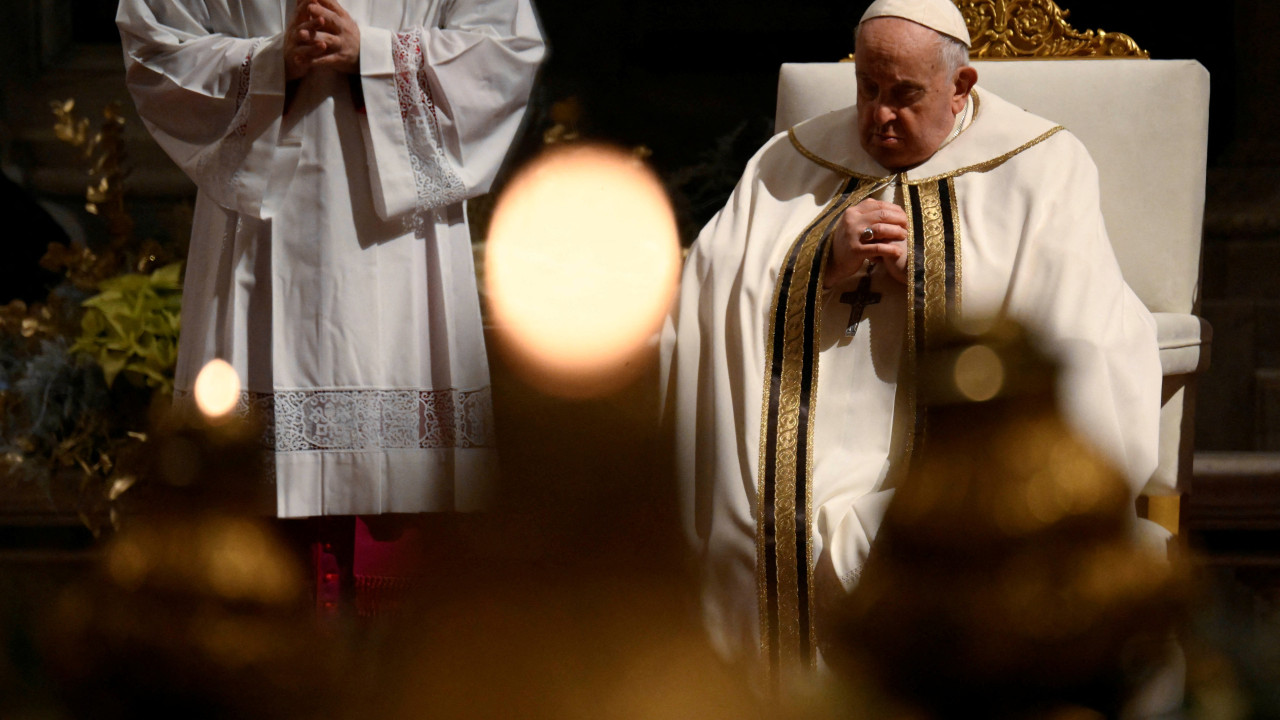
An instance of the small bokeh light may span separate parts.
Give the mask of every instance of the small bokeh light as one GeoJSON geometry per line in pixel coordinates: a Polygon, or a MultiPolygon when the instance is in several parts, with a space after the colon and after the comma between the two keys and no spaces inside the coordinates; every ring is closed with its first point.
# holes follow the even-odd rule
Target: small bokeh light
{"type": "Polygon", "coordinates": [[[624,151],[596,145],[569,145],[550,150],[521,171],[498,200],[491,223],[485,265],[489,304],[503,345],[513,357],[513,369],[546,392],[567,397],[585,397],[605,394],[629,382],[644,366],[643,357],[674,296],[680,263],[677,229],[670,203],[658,178],[641,160],[624,151]]]}
{"type": "Polygon", "coordinates": [[[241,381],[235,369],[223,359],[214,359],[205,365],[198,375],[194,385],[194,396],[197,406],[205,416],[212,419],[224,417],[234,409],[238,401],[241,389],[241,381]]]}
{"type": "Polygon", "coordinates": [[[957,389],[970,401],[981,402],[989,400],[998,395],[1004,385],[1004,367],[999,355],[990,347],[980,344],[969,347],[962,351],[956,360],[954,368],[954,378],[957,389]]]}

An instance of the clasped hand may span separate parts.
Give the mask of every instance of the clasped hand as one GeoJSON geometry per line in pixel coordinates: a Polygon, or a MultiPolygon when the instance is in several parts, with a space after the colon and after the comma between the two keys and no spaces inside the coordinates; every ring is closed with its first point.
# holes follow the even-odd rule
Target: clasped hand
{"type": "Polygon", "coordinates": [[[286,73],[288,81],[300,79],[315,67],[347,73],[359,72],[360,34],[358,26],[337,0],[296,0],[294,15],[286,31],[285,40],[286,73]]]}
{"type": "Polygon", "coordinates": [[[831,256],[827,264],[824,276],[824,286],[830,287],[858,273],[867,260],[882,260],[886,270],[893,279],[906,284],[908,221],[904,209],[892,203],[867,198],[844,212],[833,233],[831,256]],[[873,231],[869,237],[863,232],[869,228],[873,231]]]}

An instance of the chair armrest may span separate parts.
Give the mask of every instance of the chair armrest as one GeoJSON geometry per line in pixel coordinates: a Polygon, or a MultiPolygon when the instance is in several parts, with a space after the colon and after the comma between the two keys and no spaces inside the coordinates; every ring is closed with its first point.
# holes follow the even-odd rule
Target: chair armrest
{"type": "Polygon", "coordinates": [[[1209,365],[1212,336],[1212,328],[1206,320],[1194,315],[1179,313],[1153,313],[1157,327],[1157,338],[1163,374],[1167,376],[1198,373],[1207,369],[1209,365]]]}

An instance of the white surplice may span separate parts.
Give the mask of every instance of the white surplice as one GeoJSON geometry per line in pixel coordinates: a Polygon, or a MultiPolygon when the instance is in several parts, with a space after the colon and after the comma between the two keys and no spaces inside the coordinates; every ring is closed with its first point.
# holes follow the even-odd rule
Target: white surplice
{"type": "Polygon", "coordinates": [[[176,391],[189,394],[200,367],[215,357],[232,363],[245,385],[243,404],[263,412],[274,452],[279,516],[473,510],[482,505],[495,460],[489,382],[470,240],[461,201],[487,190],[516,135],[545,46],[529,0],[341,0],[361,29],[359,76],[315,70],[299,81],[287,108],[282,34],[295,7],[293,0],[121,0],[116,21],[123,37],[129,89],[150,132],[199,188],[186,275],[176,391]]]}
{"type": "MultiPolygon", "coordinates": [[[[892,177],[857,144],[855,107],[811,119],[772,139],[754,156],[725,208],[703,230],[686,262],[679,304],[662,338],[666,412],[673,422],[686,535],[699,562],[705,620],[720,651],[731,660],[753,663],[761,648],[761,581],[757,575],[757,494],[760,486],[762,406],[770,313],[780,269],[795,240],[850,181],[892,177]]],[[[1123,470],[1135,495],[1155,469],[1161,380],[1154,320],[1122,279],[1102,219],[1096,166],[1073,135],[979,88],[970,99],[973,121],[962,134],[877,197],[901,202],[903,185],[953,181],[959,250],[960,317],[1009,316],[1035,330],[1064,364],[1058,400],[1072,426],[1123,470]]],[[[882,299],[866,309],[855,336],[845,338],[851,308],[839,296],[857,285],[857,278],[822,294],[808,528],[816,593],[840,593],[853,586],[905,462],[910,414],[898,376],[907,343],[907,291],[881,269],[872,275],[872,288],[882,299]]]]}

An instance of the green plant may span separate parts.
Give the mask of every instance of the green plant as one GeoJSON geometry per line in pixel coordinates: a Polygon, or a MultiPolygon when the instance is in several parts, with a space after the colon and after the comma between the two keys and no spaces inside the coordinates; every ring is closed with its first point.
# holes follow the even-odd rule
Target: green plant
{"type": "Polygon", "coordinates": [[[165,265],[149,274],[131,273],[105,279],[98,284],[99,293],[84,301],[85,313],[81,322],[81,334],[70,350],[90,356],[101,366],[108,388],[121,373],[131,382],[171,394],[173,385],[172,370],[175,364],[180,323],[181,295],[181,262],[165,265]]]}

